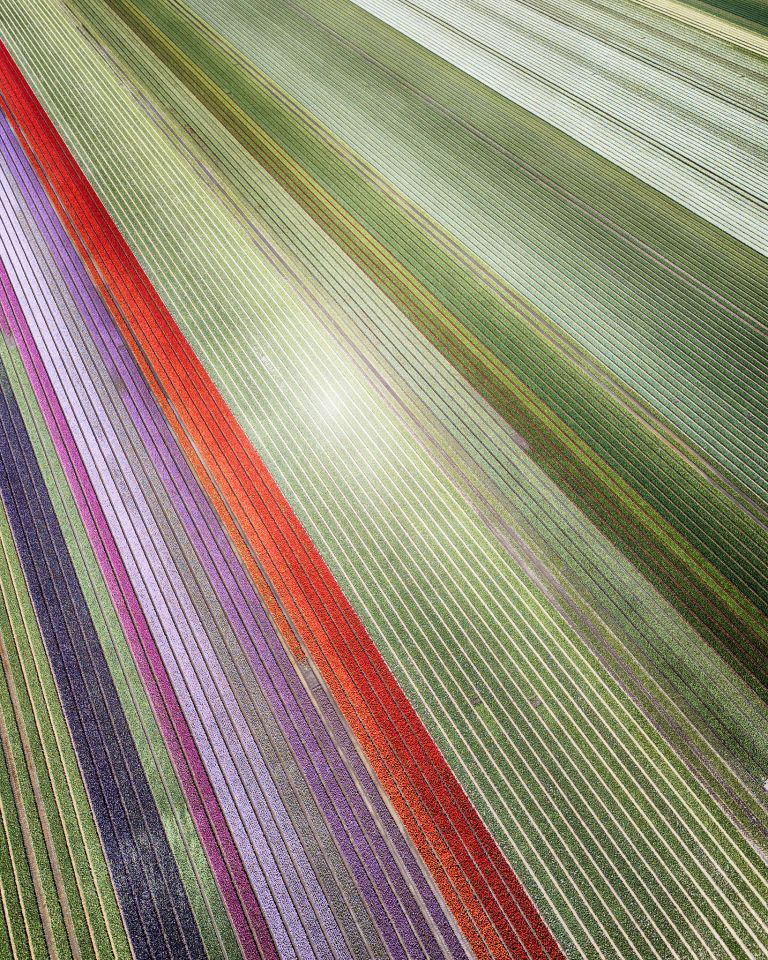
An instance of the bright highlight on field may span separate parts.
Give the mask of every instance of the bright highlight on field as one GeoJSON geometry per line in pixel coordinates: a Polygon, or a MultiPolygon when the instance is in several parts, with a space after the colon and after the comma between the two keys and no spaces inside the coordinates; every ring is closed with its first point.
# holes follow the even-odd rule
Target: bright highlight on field
{"type": "Polygon", "coordinates": [[[752,0],[0,0],[0,958],[83,960],[327,960],[472,958],[483,960],[759,960],[768,954],[768,5],[752,0]]]}

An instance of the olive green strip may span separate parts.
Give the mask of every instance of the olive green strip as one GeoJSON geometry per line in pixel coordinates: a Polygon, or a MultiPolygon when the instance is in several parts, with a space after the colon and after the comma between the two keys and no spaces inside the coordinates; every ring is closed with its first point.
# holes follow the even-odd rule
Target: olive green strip
{"type": "Polygon", "coordinates": [[[682,3],[719,18],[723,18],[743,28],[754,31],[763,36],[768,36],[768,4],[763,0],[681,0],[682,3]]]}
{"type": "Polygon", "coordinates": [[[12,947],[11,958],[17,960],[28,957],[32,960],[45,960],[50,953],[36,895],[35,886],[27,855],[23,832],[19,819],[10,775],[4,750],[0,759],[0,888],[11,932],[12,947]]]}
{"type": "Polygon", "coordinates": [[[45,826],[33,784],[34,769],[27,768],[22,730],[16,725],[10,690],[4,675],[0,679],[0,740],[16,805],[16,809],[42,925],[46,948],[50,956],[72,958],[73,954],[70,944],[76,942],[69,936],[67,925],[69,911],[66,893],[57,883],[56,873],[59,866],[50,858],[45,826]]]}
{"type": "MultiPolygon", "coordinates": [[[[9,957],[13,956],[13,950],[8,925],[8,921],[5,909],[5,890],[2,883],[0,883],[0,956],[9,957]]],[[[3,858],[0,853],[0,860],[3,858]]]]}

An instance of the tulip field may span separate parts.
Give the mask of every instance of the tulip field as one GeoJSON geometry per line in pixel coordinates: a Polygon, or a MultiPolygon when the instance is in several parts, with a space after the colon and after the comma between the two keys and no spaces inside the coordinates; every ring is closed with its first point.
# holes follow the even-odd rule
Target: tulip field
{"type": "Polygon", "coordinates": [[[0,958],[355,960],[359,958],[768,958],[768,27],[762,2],[639,0],[0,0],[0,958]]]}

